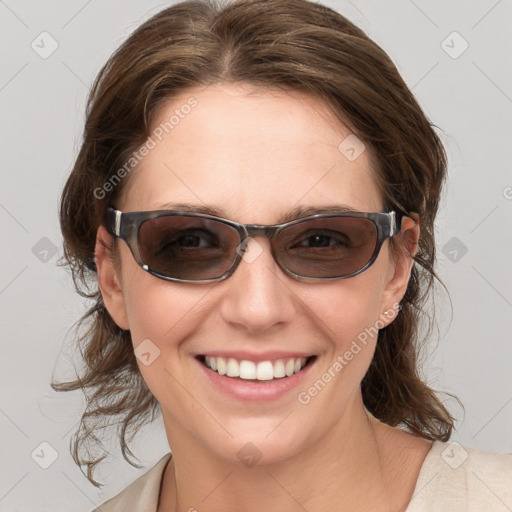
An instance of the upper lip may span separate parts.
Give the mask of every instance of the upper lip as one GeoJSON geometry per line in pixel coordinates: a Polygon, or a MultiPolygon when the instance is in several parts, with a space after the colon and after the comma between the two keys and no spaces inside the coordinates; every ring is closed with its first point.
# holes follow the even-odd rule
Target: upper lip
{"type": "Polygon", "coordinates": [[[276,361],[281,359],[286,360],[294,358],[308,358],[316,354],[302,352],[280,351],[259,352],[255,353],[246,351],[210,351],[200,354],[196,357],[206,356],[215,357],[222,357],[227,359],[232,358],[238,361],[246,360],[255,362],[268,361],[276,361]]]}

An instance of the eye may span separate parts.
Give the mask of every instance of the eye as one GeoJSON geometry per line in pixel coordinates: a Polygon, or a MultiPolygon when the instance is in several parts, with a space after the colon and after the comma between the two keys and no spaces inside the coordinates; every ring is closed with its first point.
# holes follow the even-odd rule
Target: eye
{"type": "Polygon", "coordinates": [[[195,233],[194,234],[190,233],[185,233],[176,238],[176,244],[182,247],[191,247],[198,248],[203,247],[207,245],[207,241],[201,234],[195,233]]]}
{"type": "Polygon", "coordinates": [[[293,243],[290,248],[303,247],[311,248],[346,247],[350,246],[350,241],[346,235],[340,232],[332,231],[319,231],[317,232],[308,232],[300,235],[301,239],[297,243],[293,243]]]}
{"type": "Polygon", "coordinates": [[[159,241],[157,253],[166,250],[183,250],[198,249],[217,248],[220,246],[218,238],[211,232],[203,229],[189,229],[168,233],[159,241]]]}

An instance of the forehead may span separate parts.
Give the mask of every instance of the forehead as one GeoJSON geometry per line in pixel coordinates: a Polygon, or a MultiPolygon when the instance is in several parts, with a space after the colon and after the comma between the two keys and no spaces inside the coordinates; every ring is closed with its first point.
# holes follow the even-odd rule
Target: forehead
{"type": "Polygon", "coordinates": [[[333,113],[323,101],[301,93],[255,88],[245,84],[216,84],[190,89],[162,105],[153,121],[151,148],[133,171],[119,205],[126,210],[156,209],[159,205],[176,202],[215,206],[228,218],[249,223],[274,223],[284,209],[289,210],[297,205],[316,206],[339,204],[361,211],[379,211],[382,206],[370,152],[333,113]]]}

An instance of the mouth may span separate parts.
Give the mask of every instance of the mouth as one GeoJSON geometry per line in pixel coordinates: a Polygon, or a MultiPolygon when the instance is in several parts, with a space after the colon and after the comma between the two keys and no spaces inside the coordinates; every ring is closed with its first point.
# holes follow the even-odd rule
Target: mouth
{"type": "Polygon", "coordinates": [[[306,357],[289,357],[273,360],[253,361],[245,359],[239,359],[208,355],[200,355],[196,357],[205,367],[221,376],[228,377],[234,380],[252,382],[268,382],[287,379],[301,372],[313,363],[317,356],[313,355],[306,357]]]}

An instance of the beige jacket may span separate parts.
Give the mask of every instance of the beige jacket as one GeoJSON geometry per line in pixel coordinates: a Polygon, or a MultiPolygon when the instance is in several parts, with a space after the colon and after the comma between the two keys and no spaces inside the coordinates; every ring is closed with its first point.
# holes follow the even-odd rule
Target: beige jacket
{"type": "MultiPolygon", "coordinates": [[[[446,443],[435,441],[422,466],[411,501],[405,512],[512,512],[512,454],[495,454],[462,447],[456,443],[446,443]]],[[[156,512],[162,476],[167,463],[172,455],[167,453],[156,465],[113,498],[107,501],[93,512],[156,512]]]]}

